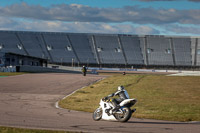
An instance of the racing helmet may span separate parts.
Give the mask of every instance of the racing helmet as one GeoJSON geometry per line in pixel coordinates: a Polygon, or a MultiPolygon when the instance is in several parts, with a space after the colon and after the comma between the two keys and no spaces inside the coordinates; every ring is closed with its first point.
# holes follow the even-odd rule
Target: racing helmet
{"type": "Polygon", "coordinates": [[[124,87],[122,86],[118,86],[118,91],[123,91],[124,89],[124,87]]]}

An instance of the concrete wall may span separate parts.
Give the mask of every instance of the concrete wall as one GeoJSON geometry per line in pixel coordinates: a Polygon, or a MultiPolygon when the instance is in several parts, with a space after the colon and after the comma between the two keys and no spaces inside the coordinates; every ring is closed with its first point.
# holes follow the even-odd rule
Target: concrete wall
{"type": "Polygon", "coordinates": [[[78,71],[66,70],[51,68],[36,66],[18,66],[20,67],[19,70],[21,72],[36,72],[34,73],[43,72],[48,72],[63,73],[75,73],[79,74],[82,72],[78,71]]]}

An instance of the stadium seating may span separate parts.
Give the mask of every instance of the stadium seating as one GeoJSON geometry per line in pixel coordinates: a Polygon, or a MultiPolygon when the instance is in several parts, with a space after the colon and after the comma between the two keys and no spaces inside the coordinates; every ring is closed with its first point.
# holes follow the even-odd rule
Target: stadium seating
{"type": "Polygon", "coordinates": [[[191,66],[192,64],[191,49],[191,39],[189,38],[173,38],[174,51],[176,64],[178,66],[191,66]]]}
{"type": "Polygon", "coordinates": [[[185,67],[200,66],[200,39],[195,37],[186,37],[164,36],[158,36],[156,35],[152,36],[146,35],[140,36],[136,35],[114,34],[105,34],[69,33],[47,32],[31,32],[9,31],[0,31],[0,52],[7,53],[9,52],[18,54],[32,56],[47,59],[52,63],[64,63],[68,64],[73,62],[76,63],[85,64],[108,65],[118,65],[161,66],[178,66],[185,67]]]}
{"type": "Polygon", "coordinates": [[[140,46],[140,39],[139,37],[129,36],[120,36],[121,41],[123,46],[124,51],[127,61],[128,64],[133,64],[144,65],[144,61],[142,53],[140,46]]]}
{"type": "Polygon", "coordinates": [[[196,40],[199,41],[197,43],[198,47],[197,45],[197,51],[196,49],[197,53],[197,57],[196,60],[197,58],[196,65],[199,66],[200,66],[200,39],[196,40]]]}
{"type": "Polygon", "coordinates": [[[170,42],[169,38],[159,37],[159,36],[157,37],[147,37],[147,50],[149,65],[173,65],[172,50],[171,45],[170,47],[170,42]]]}
{"type": "Polygon", "coordinates": [[[17,37],[15,32],[9,32],[4,31],[0,32],[0,44],[2,48],[1,47],[0,52],[4,52],[4,53],[8,52],[20,54],[24,55],[28,55],[27,54],[24,49],[22,44],[20,42],[18,38],[17,37]]]}
{"type": "Polygon", "coordinates": [[[124,57],[122,53],[122,50],[119,44],[118,36],[114,35],[95,35],[96,45],[99,56],[99,59],[101,63],[106,64],[126,64],[124,57]]]}
{"type": "Polygon", "coordinates": [[[46,45],[46,49],[48,50],[51,55],[53,62],[58,63],[66,63],[64,62],[71,63],[72,61],[74,62],[78,62],[78,60],[74,53],[73,49],[71,48],[71,51],[70,49],[71,45],[68,39],[66,34],[52,34],[54,33],[50,34],[44,33],[43,36],[46,44],[44,45],[46,45]]]}
{"type": "Polygon", "coordinates": [[[45,44],[42,44],[41,38],[36,34],[32,33],[27,34],[25,33],[18,33],[18,35],[20,39],[23,44],[24,47],[30,56],[32,56],[42,58],[48,58],[48,53],[45,51],[47,50],[41,47],[45,44]]]}
{"type": "Polygon", "coordinates": [[[84,64],[93,63],[91,64],[96,64],[97,62],[94,57],[95,57],[93,52],[92,51],[92,47],[91,49],[92,45],[89,42],[88,36],[84,34],[70,34],[68,35],[71,42],[71,44],[73,47],[79,59],[80,63],[84,64]]]}

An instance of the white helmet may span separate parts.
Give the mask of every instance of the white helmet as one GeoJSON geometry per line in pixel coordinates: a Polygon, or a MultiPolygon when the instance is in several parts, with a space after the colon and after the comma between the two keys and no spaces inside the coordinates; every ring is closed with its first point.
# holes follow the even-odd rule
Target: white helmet
{"type": "Polygon", "coordinates": [[[123,91],[124,89],[124,87],[122,86],[118,86],[118,91],[123,91]]]}

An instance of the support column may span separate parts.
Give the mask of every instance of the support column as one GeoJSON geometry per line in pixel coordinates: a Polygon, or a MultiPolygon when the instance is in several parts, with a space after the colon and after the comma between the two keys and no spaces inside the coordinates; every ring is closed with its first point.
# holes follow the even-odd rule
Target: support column
{"type": "Polygon", "coordinates": [[[119,45],[122,51],[123,56],[125,61],[125,65],[129,64],[128,63],[127,60],[124,49],[122,43],[120,36],[121,35],[118,35],[118,39],[119,45]]]}
{"type": "MultiPolygon", "coordinates": [[[[40,44],[40,40],[38,36],[39,35],[35,35],[36,39],[38,42],[38,43],[43,55],[42,54],[42,58],[45,58],[47,56],[43,48],[41,42],[40,44]]],[[[41,38],[41,37],[40,36],[40,38],[41,38]]]]}
{"type": "Polygon", "coordinates": [[[46,42],[43,34],[41,34],[42,40],[44,42],[45,46],[45,48],[48,54],[49,54],[50,60],[52,63],[53,61],[53,59],[50,53],[47,48],[47,43],[46,42]]]}
{"type": "Polygon", "coordinates": [[[173,65],[176,66],[176,62],[175,53],[173,41],[173,38],[170,38],[170,41],[172,52],[173,65]]]}
{"type": "Polygon", "coordinates": [[[29,56],[29,54],[25,48],[18,34],[19,33],[15,33],[16,36],[22,46],[22,47],[26,54],[27,55],[29,56]]]}
{"type": "Polygon", "coordinates": [[[73,46],[70,38],[69,35],[66,35],[68,42],[69,40],[70,46],[71,46],[75,56],[78,62],[79,65],[80,61],[76,52],[73,46]]]}
{"type": "Polygon", "coordinates": [[[95,37],[96,36],[92,35],[92,43],[94,50],[97,61],[98,64],[101,64],[98,52],[97,50],[95,37]]]}
{"type": "Polygon", "coordinates": [[[195,48],[194,59],[194,66],[198,65],[197,64],[197,54],[198,42],[198,38],[194,39],[196,40],[195,44],[195,48]]]}
{"type": "Polygon", "coordinates": [[[146,36],[143,38],[145,39],[144,43],[145,41],[144,46],[144,52],[146,60],[145,62],[144,62],[147,67],[149,64],[148,56],[147,49],[147,45],[148,41],[146,36]]]}

